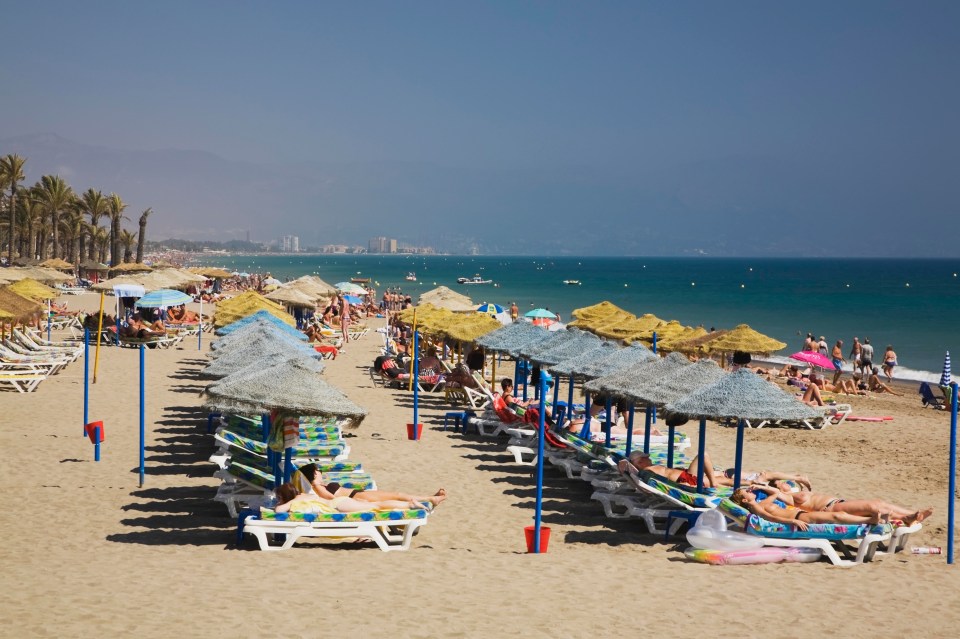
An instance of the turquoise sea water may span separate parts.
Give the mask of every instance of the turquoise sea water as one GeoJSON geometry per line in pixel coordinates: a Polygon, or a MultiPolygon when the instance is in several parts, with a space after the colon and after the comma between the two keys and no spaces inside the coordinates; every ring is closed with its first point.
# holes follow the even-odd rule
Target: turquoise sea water
{"type": "Polygon", "coordinates": [[[953,323],[960,317],[960,260],[644,258],[356,255],[208,256],[197,261],[241,271],[270,273],[281,280],[315,273],[332,284],[359,275],[372,278],[380,295],[387,286],[397,288],[414,297],[441,284],[468,295],[479,304],[485,301],[506,305],[515,300],[523,311],[543,306],[569,320],[573,309],[608,300],[635,314],[652,313],[664,319],[675,319],[686,325],[730,328],[742,322],[789,345],[777,355],[783,357],[799,350],[807,332],[825,336],[831,347],[836,339],[843,339],[846,357],[854,336],[870,339],[875,348],[875,361],[879,361],[887,344],[893,344],[901,365],[895,376],[913,379],[939,378],[945,351],[960,348],[960,339],[953,323]],[[494,281],[495,285],[458,285],[456,279],[477,274],[494,281]],[[410,270],[417,274],[417,283],[403,280],[410,270]],[[579,287],[562,284],[565,279],[581,280],[579,287]]]}

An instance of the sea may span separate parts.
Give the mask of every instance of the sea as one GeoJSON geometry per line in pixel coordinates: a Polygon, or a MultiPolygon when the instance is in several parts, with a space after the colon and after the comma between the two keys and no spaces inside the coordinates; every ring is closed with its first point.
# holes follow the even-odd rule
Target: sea
{"type": "Polygon", "coordinates": [[[257,255],[209,255],[196,258],[196,264],[221,266],[232,271],[269,274],[283,281],[312,273],[333,284],[355,277],[370,277],[379,295],[387,288],[398,289],[416,300],[419,295],[442,284],[468,296],[479,305],[485,301],[508,307],[514,300],[523,312],[535,308],[546,308],[569,321],[573,310],[606,300],[636,315],[651,313],[666,320],[677,320],[685,325],[726,330],[742,323],[789,345],[766,360],[784,364],[789,354],[800,350],[807,332],[824,337],[831,348],[837,339],[843,340],[846,358],[854,337],[870,339],[878,363],[887,345],[893,346],[899,358],[895,379],[939,381],[947,351],[960,349],[960,333],[953,324],[960,316],[960,259],[872,259],[568,257],[340,254],[257,255]],[[491,284],[461,285],[456,279],[478,275],[491,284]],[[410,273],[417,275],[415,283],[404,278],[410,273]],[[577,280],[580,284],[565,284],[564,280],[577,280]]]}

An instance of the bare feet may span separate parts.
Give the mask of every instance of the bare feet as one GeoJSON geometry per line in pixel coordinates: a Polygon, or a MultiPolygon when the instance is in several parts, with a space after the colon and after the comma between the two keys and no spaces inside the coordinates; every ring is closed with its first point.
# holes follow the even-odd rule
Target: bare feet
{"type": "Polygon", "coordinates": [[[928,517],[934,512],[932,507],[925,508],[927,509],[920,510],[909,516],[903,518],[904,524],[909,525],[921,522],[928,517]]]}
{"type": "Polygon", "coordinates": [[[434,506],[436,506],[447,498],[446,490],[442,488],[437,491],[435,495],[429,498],[430,503],[434,506]]]}

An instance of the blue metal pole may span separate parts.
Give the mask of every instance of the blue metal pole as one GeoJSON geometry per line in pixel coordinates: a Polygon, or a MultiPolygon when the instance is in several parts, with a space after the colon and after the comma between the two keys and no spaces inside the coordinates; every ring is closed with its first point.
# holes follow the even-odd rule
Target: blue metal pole
{"type": "Polygon", "coordinates": [[[139,484],[141,488],[144,484],[145,468],[145,349],[145,345],[140,344],[140,384],[139,388],[140,402],[139,427],[140,442],[139,449],[139,484]]]}
{"type": "Polygon", "coordinates": [[[417,440],[419,439],[417,431],[418,429],[419,393],[418,391],[419,385],[418,381],[419,373],[418,350],[419,346],[418,335],[418,331],[414,331],[413,340],[414,359],[413,368],[413,421],[414,426],[413,439],[417,440]]]}
{"type": "Polygon", "coordinates": [[[284,462],[283,475],[284,483],[289,482],[292,474],[292,457],[293,447],[287,447],[284,452],[284,462]]]}
{"type": "Polygon", "coordinates": [[[612,398],[608,395],[605,402],[605,420],[604,424],[605,432],[605,446],[609,448],[611,444],[612,434],[611,436],[612,424],[612,398]]]}
{"type": "Polygon", "coordinates": [[[644,444],[643,450],[645,454],[649,454],[650,449],[651,425],[651,408],[650,404],[646,404],[645,409],[645,421],[644,444]]]}
{"type": "Polygon", "coordinates": [[[527,371],[526,361],[524,367],[522,368],[523,372],[523,381],[522,400],[526,401],[528,399],[528,395],[529,375],[527,371]]]}
{"type": "Polygon", "coordinates": [[[954,542],[955,508],[957,429],[958,405],[958,383],[952,382],[950,445],[948,518],[947,545],[947,564],[953,564],[954,542]]]}
{"type": "Polygon", "coordinates": [[[581,430],[580,437],[586,441],[591,441],[591,436],[590,429],[591,425],[590,410],[590,394],[586,391],[584,392],[585,398],[585,419],[584,424],[581,430]]]}
{"type": "Polygon", "coordinates": [[[703,487],[704,467],[703,462],[705,454],[706,424],[706,419],[701,417],[699,430],[698,453],[697,489],[697,492],[703,492],[703,487]]]}
{"type": "Polygon", "coordinates": [[[541,551],[540,543],[541,539],[542,499],[543,479],[545,419],[545,372],[541,371],[539,385],[541,389],[539,407],[538,455],[537,462],[536,493],[535,519],[534,530],[534,552],[538,555],[541,551]]]}
{"type": "Polygon", "coordinates": [[[631,452],[634,425],[635,405],[632,401],[629,406],[626,443],[625,454],[628,459],[631,452]]]}
{"type": "MultiPolygon", "coordinates": [[[[574,414],[574,400],[575,378],[573,374],[570,375],[568,394],[568,402],[566,419],[572,421],[574,414]]],[[[563,425],[557,424],[558,428],[563,425]]]]}
{"type": "Polygon", "coordinates": [[[560,379],[558,376],[554,381],[554,392],[552,408],[554,415],[556,414],[558,404],[559,400],[559,383],[560,379]]]}
{"type": "Polygon", "coordinates": [[[738,419],[737,427],[736,450],[734,482],[735,482],[734,488],[740,487],[742,464],[743,440],[745,423],[744,423],[743,419],[738,419]]]}
{"type": "Polygon", "coordinates": [[[515,370],[514,374],[513,385],[516,393],[520,386],[520,361],[519,356],[515,361],[515,370]]]}
{"type": "Polygon", "coordinates": [[[673,468],[674,458],[674,440],[675,426],[668,425],[668,449],[667,468],[673,468]]]}
{"type": "Polygon", "coordinates": [[[652,351],[655,355],[657,352],[657,334],[654,330],[652,337],[652,351]]]}
{"type": "Polygon", "coordinates": [[[84,333],[84,407],[83,412],[84,436],[86,436],[86,430],[85,426],[89,421],[89,330],[85,328],[84,333]]]}
{"type": "Polygon", "coordinates": [[[95,463],[100,461],[101,454],[100,433],[101,431],[99,426],[94,428],[95,454],[95,463]]]}

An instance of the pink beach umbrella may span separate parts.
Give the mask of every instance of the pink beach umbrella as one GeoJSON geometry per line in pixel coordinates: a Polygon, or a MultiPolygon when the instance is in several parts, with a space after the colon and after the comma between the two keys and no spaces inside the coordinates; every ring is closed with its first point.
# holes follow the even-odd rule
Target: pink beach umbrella
{"type": "Polygon", "coordinates": [[[788,357],[815,366],[825,369],[835,370],[835,367],[830,359],[818,352],[812,351],[803,351],[792,354],[788,357]]]}

